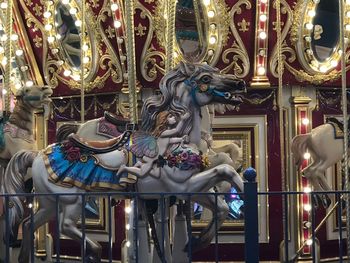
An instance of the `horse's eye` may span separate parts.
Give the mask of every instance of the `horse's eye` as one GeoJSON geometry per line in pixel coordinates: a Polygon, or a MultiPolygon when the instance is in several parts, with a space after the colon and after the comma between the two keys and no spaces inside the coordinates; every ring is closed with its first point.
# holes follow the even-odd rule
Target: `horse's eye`
{"type": "Polygon", "coordinates": [[[201,78],[201,82],[204,83],[209,83],[210,82],[212,78],[208,76],[204,76],[201,78]]]}

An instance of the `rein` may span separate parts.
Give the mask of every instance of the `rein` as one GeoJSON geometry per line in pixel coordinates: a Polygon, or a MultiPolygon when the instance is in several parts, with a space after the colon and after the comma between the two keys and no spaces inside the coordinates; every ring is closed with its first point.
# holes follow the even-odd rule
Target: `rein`
{"type": "Polygon", "coordinates": [[[191,87],[191,91],[190,92],[192,99],[196,105],[196,106],[200,106],[196,97],[196,92],[205,93],[203,92],[216,96],[226,98],[227,96],[227,92],[224,92],[216,90],[214,87],[210,87],[210,85],[206,85],[205,89],[200,89],[202,88],[198,86],[197,82],[192,79],[194,78],[192,78],[184,80],[186,81],[183,82],[190,87],[191,87]]]}

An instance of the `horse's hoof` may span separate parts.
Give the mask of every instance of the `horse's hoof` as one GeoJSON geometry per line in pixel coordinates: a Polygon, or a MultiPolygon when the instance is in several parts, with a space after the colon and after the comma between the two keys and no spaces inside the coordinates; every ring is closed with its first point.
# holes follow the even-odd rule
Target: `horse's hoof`
{"type": "Polygon", "coordinates": [[[330,206],[332,202],[328,195],[324,194],[323,196],[322,194],[322,204],[325,209],[328,209],[330,206]]]}

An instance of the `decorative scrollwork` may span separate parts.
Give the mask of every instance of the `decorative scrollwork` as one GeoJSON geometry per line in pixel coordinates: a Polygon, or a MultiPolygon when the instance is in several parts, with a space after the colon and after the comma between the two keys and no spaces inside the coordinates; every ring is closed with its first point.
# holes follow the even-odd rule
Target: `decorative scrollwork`
{"type": "Polygon", "coordinates": [[[154,24],[156,20],[155,17],[153,22],[153,17],[150,11],[145,7],[137,0],[135,8],[141,10],[141,18],[144,19],[148,18],[149,24],[147,36],[144,47],[142,51],[141,58],[141,74],[146,80],[150,82],[154,81],[157,77],[159,72],[164,75],[165,69],[165,54],[157,49],[153,46],[152,41],[154,33],[154,24]]]}
{"type": "Polygon", "coordinates": [[[249,73],[250,67],[250,63],[248,54],[244,44],[239,34],[235,24],[235,14],[242,14],[242,5],[245,5],[246,9],[251,9],[251,5],[250,1],[246,0],[240,0],[232,7],[229,13],[230,17],[228,21],[230,21],[229,27],[232,33],[235,40],[230,48],[224,50],[222,54],[222,59],[225,64],[229,64],[221,71],[228,73],[233,69],[235,75],[240,78],[244,78],[249,73]],[[233,54],[230,60],[228,57],[233,54]]]}

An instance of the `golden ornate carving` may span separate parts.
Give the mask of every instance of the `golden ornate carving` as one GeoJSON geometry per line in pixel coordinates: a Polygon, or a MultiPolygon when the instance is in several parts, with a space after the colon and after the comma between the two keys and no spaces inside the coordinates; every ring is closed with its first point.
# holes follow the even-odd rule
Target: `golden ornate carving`
{"type": "Polygon", "coordinates": [[[239,31],[244,32],[248,32],[249,30],[250,22],[247,22],[243,17],[242,21],[237,23],[240,28],[239,27],[239,31]]]}
{"type": "Polygon", "coordinates": [[[42,46],[42,41],[43,39],[37,35],[36,36],[33,40],[33,42],[34,42],[36,47],[39,48],[43,47],[42,46]]]}
{"type": "Polygon", "coordinates": [[[139,23],[137,27],[135,27],[136,35],[137,36],[143,36],[145,35],[145,31],[147,28],[140,23],[139,23]]]}
{"type": "Polygon", "coordinates": [[[231,47],[224,50],[222,54],[222,59],[225,64],[229,64],[222,70],[225,73],[232,73],[231,71],[233,68],[233,73],[239,78],[244,78],[249,73],[250,65],[249,57],[247,51],[243,42],[237,30],[235,23],[234,24],[236,14],[242,14],[242,6],[245,6],[246,9],[251,9],[251,5],[250,1],[246,0],[240,0],[233,6],[229,12],[230,19],[229,17],[228,21],[230,21],[229,27],[232,33],[235,40],[231,47]],[[230,60],[229,56],[232,56],[230,60]]]}

